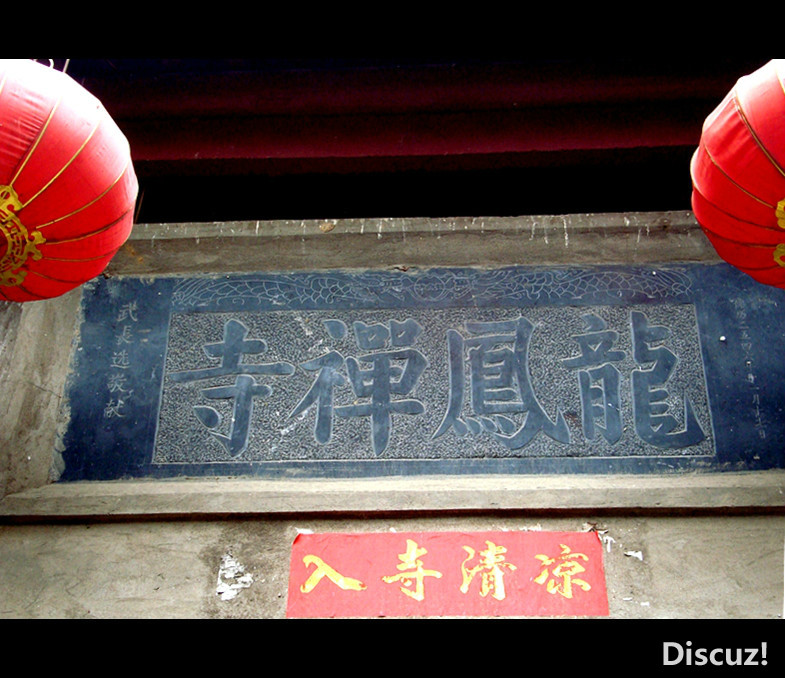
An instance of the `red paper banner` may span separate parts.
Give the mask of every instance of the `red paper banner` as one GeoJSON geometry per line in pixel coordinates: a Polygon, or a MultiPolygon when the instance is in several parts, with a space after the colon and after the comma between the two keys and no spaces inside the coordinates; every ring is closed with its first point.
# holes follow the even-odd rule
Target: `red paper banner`
{"type": "Polygon", "coordinates": [[[287,614],[290,618],[369,617],[506,616],[608,616],[608,606],[601,543],[595,532],[559,532],[517,531],[510,532],[327,533],[298,535],[292,546],[287,614]]]}

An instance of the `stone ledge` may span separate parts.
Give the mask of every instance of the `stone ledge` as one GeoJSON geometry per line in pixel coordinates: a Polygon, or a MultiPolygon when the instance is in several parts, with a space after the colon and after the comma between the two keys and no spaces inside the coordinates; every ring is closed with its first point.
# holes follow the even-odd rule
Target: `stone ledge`
{"type": "Polygon", "coordinates": [[[540,265],[721,261],[690,211],[642,213],[584,214],[506,217],[406,218],[287,221],[253,221],[218,223],[136,224],[130,238],[108,266],[107,275],[163,275],[236,272],[287,271],[323,269],[435,267],[442,266],[497,266],[532,263],[540,265]]]}
{"type": "Polygon", "coordinates": [[[777,512],[785,509],[785,470],[738,473],[696,473],[653,476],[455,476],[401,477],[374,479],[322,480],[303,479],[293,480],[221,479],[202,480],[81,482],[54,484],[10,495],[0,501],[0,522],[40,522],[74,519],[147,519],[181,517],[234,517],[251,516],[282,517],[293,514],[323,515],[426,512],[433,513],[517,511],[580,511],[588,513],[613,510],[727,513],[737,511],[777,512]]]}

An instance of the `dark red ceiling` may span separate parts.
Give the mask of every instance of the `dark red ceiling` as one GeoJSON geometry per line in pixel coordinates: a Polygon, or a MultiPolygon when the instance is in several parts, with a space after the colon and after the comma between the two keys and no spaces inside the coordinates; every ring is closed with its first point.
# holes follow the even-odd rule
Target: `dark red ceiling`
{"type": "Polygon", "coordinates": [[[128,137],[141,186],[140,221],[170,221],[331,217],[439,216],[689,209],[689,158],[699,139],[702,122],[739,77],[766,63],[767,59],[542,59],[475,59],[451,58],[70,59],[66,71],[100,99],[128,137]]]}

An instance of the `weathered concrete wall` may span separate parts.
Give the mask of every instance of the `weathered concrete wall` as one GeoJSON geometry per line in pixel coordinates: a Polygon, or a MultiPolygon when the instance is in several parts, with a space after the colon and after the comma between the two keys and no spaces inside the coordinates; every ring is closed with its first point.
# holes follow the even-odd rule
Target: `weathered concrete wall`
{"type": "MultiPolygon", "coordinates": [[[[383,479],[372,481],[279,481],[231,480],[51,484],[57,473],[56,446],[60,408],[71,345],[78,324],[79,290],[59,299],[0,308],[0,414],[3,424],[0,445],[0,617],[272,617],[284,616],[289,552],[296,531],[479,530],[599,530],[604,541],[611,616],[621,618],[781,617],[783,610],[783,537],[785,533],[785,476],[780,472],[662,477],[463,478],[383,479]],[[254,581],[231,596],[221,596],[221,564],[227,554],[237,559],[254,581]]],[[[170,275],[182,273],[447,266],[719,261],[690,213],[435,220],[385,220],[140,225],[107,270],[108,275],[170,275]]]]}
{"type": "Polygon", "coordinates": [[[57,474],[56,460],[53,456],[64,387],[77,321],[81,291],[75,290],[59,298],[24,304],[4,303],[0,308],[0,418],[3,423],[0,434],[0,496],[46,485],[57,474]]]}
{"type": "Polygon", "coordinates": [[[0,526],[0,557],[4,574],[0,581],[0,618],[281,618],[285,616],[291,543],[300,529],[320,532],[534,530],[579,531],[599,529],[605,547],[604,558],[611,618],[627,619],[664,618],[776,618],[782,614],[782,561],[785,518],[766,516],[655,517],[601,516],[589,512],[573,518],[538,514],[506,516],[461,517],[432,515],[420,518],[372,517],[361,519],[316,519],[306,516],[281,521],[262,517],[253,520],[173,521],[0,526]],[[227,558],[247,576],[242,583],[227,566],[227,558]]]}

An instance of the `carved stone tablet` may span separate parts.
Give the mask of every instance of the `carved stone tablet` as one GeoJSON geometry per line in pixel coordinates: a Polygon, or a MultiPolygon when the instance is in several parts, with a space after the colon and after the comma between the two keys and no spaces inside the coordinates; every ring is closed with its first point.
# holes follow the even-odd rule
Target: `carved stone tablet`
{"type": "Polygon", "coordinates": [[[781,308],[784,292],[759,285],[726,265],[693,265],[674,267],[443,269],[403,272],[265,274],[191,278],[97,279],[85,288],[81,329],[68,390],[69,427],[64,439],[65,480],[224,475],[305,476],[365,476],[438,473],[596,473],[777,468],[785,466],[785,364],[778,349],[785,334],[781,308]]]}

